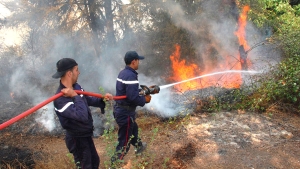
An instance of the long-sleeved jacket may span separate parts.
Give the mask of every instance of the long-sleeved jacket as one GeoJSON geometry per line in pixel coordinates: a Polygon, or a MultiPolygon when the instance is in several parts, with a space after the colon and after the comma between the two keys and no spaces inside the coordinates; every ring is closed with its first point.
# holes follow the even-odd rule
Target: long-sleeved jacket
{"type": "Polygon", "coordinates": [[[120,113],[126,114],[132,116],[136,115],[135,114],[135,108],[138,106],[144,106],[145,104],[145,97],[139,95],[139,87],[138,74],[135,70],[128,66],[126,66],[119,74],[117,79],[116,86],[116,96],[121,96],[126,95],[126,99],[118,100],[116,101],[116,105],[114,111],[117,115],[120,113]],[[127,109],[123,106],[127,106],[131,108],[127,109]]]}
{"type": "MultiPolygon", "coordinates": [[[[70,135],[76,137],[85,137],[92,136],[93,134],[93,119],[92,117],[90,108],[87,106],[99,107],[101,108],[101,112],[104,113],[105,103],[102,98],[91,97],[82,95],[78,95],[72,98],[70,97],[63,97],[63,96],[59,98],[54,101],[54,108],[56,113],[63,128],[66,129],[68,135],[70,135]]],[[[73,86],[74,91],[75,90],[79,90],[83,91],[83,90],[79,84],[75,83],[73,86]]],[[[60,81],[60,84],[58,88],[56,93],[59,93],[65,87],[60,81]]]]}

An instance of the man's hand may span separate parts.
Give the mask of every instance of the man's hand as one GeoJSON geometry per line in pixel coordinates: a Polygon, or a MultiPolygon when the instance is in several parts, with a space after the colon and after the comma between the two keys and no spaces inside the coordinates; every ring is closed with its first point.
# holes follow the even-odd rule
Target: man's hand
{"type": "Polygon", "coordinates": [[[78,95],[72,88],[65,88],[60,91],[64,94],[65,97],[74,97],[78,95]]]}
{"type": "Polygon", "coordinates": [[[151,101],[151,97],[149,93],[148,95],[145,95],[146,104],[147,103],[149,103],[151,101]]]}
{"type": "Polygon", "coordinates": [[[108,93],[106,93],[104,97],[104,100],[113,100],[113,98],[112,94],[108,93]]]}

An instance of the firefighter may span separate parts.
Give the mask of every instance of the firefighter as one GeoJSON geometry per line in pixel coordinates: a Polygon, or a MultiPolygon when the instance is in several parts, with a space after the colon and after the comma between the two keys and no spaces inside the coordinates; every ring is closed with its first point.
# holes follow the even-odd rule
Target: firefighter
{"type": "Polygon", "coordinates": [[[141,95],[139,87],[138,75],[137,71],[139,66],[140,60],[144,59],[144,56],[139,56],[136,51],[128,51],[125,55],[124,60],[126,65],[124,69],[119,73],[116,83],[116,96],[120,96],[127,95],[126,99],[121,100],[117,100],[114,106],[114,117],[119,127],[118,132],[118,143],[115,154],[111,159],[112,164],[112,168],[116,167],[118,160],[122,160],[128,151],[131,145],[135,146],[135,153],[139,154],[146,149],[146,143],[141,141],[141,140],[138,136],[138,126],[136,122],[136,113],[135,111],[137,106],[143,106],[151,101],[151,97],[150,94],[146,95],[141,95]]]}
{"type": "MultiPolygon", "coordinates": [[[[105,103],[103,99],[99,98],[86,96],[82,95],[78,95],[74,90],[83,90],[81,86],[77,82],[78,77],[80,73],[78,67],[78,65],[74,59],[68,58],[63,58],[57,62],[57,72],[51,77],[56,78],[60,78],[59,86],[56,92],[57,93],[63,92],[64,96],[59,98],[54,101],[54,105],[55,111],[63,128],[66,130],[65,142],[69,152],[73,154],[74,158],[77,168],[88,169],[99,169],[100,159],[97,152],[92,138],[93,134],[93,121],[91,111],[88,106],[92,106],[101,108],[101,113],[104,113],[105,103]]],[[[111,100],[113,99],[112,95],[106,92],[104,99],[111,100]]]]}

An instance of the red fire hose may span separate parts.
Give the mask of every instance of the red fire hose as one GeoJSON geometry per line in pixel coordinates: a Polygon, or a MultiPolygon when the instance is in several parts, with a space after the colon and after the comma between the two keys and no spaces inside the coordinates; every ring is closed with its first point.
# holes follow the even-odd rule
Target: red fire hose
{"type": "MultiPolygon", "coordinates": [[[[40,103],[32,108],[13,118],[1,124],[0,125],[0,130],[1,130],[18,121],[39,109],[49,103],[57,99],[63,95],[63,93],[61,92],[40,103]]],[[[104,98],[103,97],[102,95],[97,93],[88,92],[76,90],[74,91],[78,94],[82,94],[85,95],[92,96],[100,98],[104,98]]],[[[113,99],[116,100],[124,99],[127,97],[125,96],[114,96],[113,99]]]]}

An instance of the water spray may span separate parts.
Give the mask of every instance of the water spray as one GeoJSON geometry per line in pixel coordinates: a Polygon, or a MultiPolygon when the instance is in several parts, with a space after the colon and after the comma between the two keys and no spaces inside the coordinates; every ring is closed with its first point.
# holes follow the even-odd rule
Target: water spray
{"type": "Polygon", "coordinates": [[[229,70],[227,71],[217,72],[203,75],[189,79],[174,83],[161,86],[160,87],[159,85],[160,89],[164,89],[175,85],[183,83],[197,79],[203,78],[205,77],[212,76],[220,74],[231,73],[252,73],[254,74],[259,73],[261,72],[253,71],[237,70],[229,70]]]}

